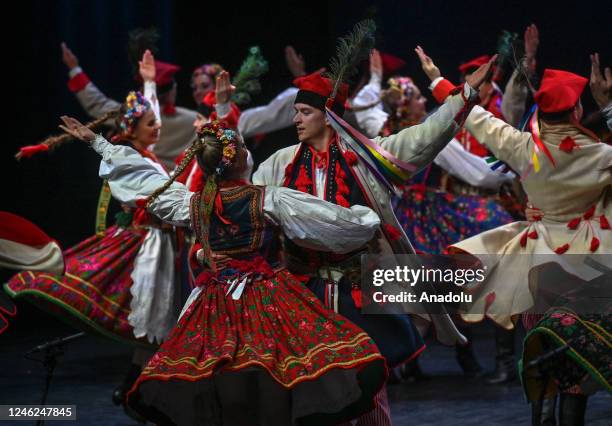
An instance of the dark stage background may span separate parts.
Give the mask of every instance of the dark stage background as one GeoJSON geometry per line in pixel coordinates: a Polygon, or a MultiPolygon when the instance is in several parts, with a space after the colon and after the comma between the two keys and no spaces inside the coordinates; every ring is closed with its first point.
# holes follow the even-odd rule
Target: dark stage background
{"type": "MultiPolygon", "coordinates": [[[[0,209],[20,214],[38,224],[66,248],[94,233],[95,209],[101,182],[97,177],[99,157],[82,143],[67,144],[51,154],[17,162],[12,157],[21,145],[31,144],[56,131],[60,114],[69,114],[85,120],[86,116],[66,86],[67,72],[61,60],[60,42],[65,40],[79,58],[82,67],[102,90],[115,99],[122,99],[128,90],[135,87],[124,50],[128,30],[138,26],[157,26],[162,36],[159,59],[175,62],[183,67],[178,76],[179,88],[178,106],[194,107],[189,88],[189,75],[194,66],[211,61],[219,62],[231,71],[237,69],[249,46],[259,44],[270,63],[270,73],[262,80],[263,92],[252,105],[267,101],[291,83],[290,73],[284,65],[283,46],[291,44],[306,57],[308,72],[325,66],[333,52],[336,38],[365,16],[374,16],[379,26],[377,48],[401,57],[408,61],[404,70],[423,90],[428,85],[412,49],[420,43],[449,78],[457,79],[456,67],[463,60],[494,51],[498,34],[503,28],[521,33],[529,23],[535,22],[540,30],[539,68],[548,67],[567,69],[587,76],[590,68],[588,54],[599,50],[606,65],[612,62],[609,2],[573,2],[565,5],[560,2],[513,1],[399,1],[259,2],[240,7],[237,2],[137,1],[64,1],[14,2],[4,13],[4,69],[5,109],[0,157],[2,161],[2,193],[0,209]]],[[[279,147],[295,143],[294,129],[288,129],[267,137],[255,155],[259,161],[279,147]]],[[[589,93],[582,98],[588,111],[595,106],[589,93]]]]}

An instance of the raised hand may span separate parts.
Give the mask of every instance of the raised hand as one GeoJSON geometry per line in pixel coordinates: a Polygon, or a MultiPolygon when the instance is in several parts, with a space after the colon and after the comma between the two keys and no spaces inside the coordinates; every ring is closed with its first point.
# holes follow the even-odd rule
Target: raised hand
{"type": "Polygon", "coordinates": [[[150,50],[147,49],[144,53],[141,61],[139,61],[139,73],[143,81],[154,81],[156,76],[156,70],[155,65],[154,58],[150,50]]]}
{"type": "Polygon", "coordinates": [[[526,29],[524,33],[524,43],[525,57],[527,62],[527,66],[530,72],[535,73],[536,62],[535,58],[536,58],[537,51],[539,44],[539,32],[535,24],[530,24],[526,29]]]}
{"type": "Polygon", "coordinates": [[[223,71],[216,77],[216,89],[215,87],[216,102],[220,104],[229,103],[230,99],[236,88],[231,84],[229,74],[227,71],[223,71]]]}
{"type": "Polygon", "coordinates": [[[94,132],[74,118],[66,116],[62,116],[61,119],[65,125],[58,125],[62,130],[77,139],[83,141],[88,142],[92,142],[96,136],[94,132]]]}
{"type": "Polygon", "coordinates": [[[62,56],[62,60],[69,70],[78,67],[79,63],[78,62],[78,58],[73,53],[67,46],[65,42],[61,42],[62,56]]]}
{"type": "Polygon", "coordinates": [[[421,46],[416,46],[415,51],[421,63],[422,68],[425,73],[430,79],[432,81],[441,76],[439,68],[435,65],[433,61],[424,51],[421,46]]]}
{"type": "Polygon", "coordinates": [[[593,97],[600,108],[603,108],[609,104],[612,99],[612,73],[609,67],[606,67],[602,76],[600,65],[599,54],[595,53],[590,55],[591,63],[591,67],[590,86],[593,97]]]}
{"type": "Polygon", "coordinates": [[[496,54],[485,64],[481,65],[478,69],[471,74],[466,77],[465,79],[469,86],[477,90],[482,84],[489,76],[492,72],[492,67],[496,60],[498,55],[496,54]]]}
{"type": "Polygon", "coordinates": [[[295,78],[306,75],[305,66],[305,62],[302,55],[299,55],[292,46],[285,46],[285,58],[287,66],[292,74],[295,78]]]}
{"type": "Polygon", "coordinates": [[[372,49],[370,56],[370,74],[375,75],[382,79],[384,70],[382,60],[380,53],[377,49],[372,49]]]}

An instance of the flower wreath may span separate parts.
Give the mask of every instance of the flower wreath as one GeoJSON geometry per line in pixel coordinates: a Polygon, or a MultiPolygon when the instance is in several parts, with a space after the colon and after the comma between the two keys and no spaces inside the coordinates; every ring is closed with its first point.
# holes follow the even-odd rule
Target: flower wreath
{"type": "Polygon", "coordinates": [[[121,116],[119,125],[122,131],[122,135],[127,135],[133,132],[136,121],[144,115],[147,111],[151,109],[151,105],[141,92],[132,91],[127,95],[125,103],[127,107],[126,112],[121,116]]]}

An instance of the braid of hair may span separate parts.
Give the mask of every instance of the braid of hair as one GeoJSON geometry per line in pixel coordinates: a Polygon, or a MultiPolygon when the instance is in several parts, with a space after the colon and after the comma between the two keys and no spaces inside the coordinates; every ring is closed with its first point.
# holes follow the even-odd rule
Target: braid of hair
{"type": "Polygon", "coordinates": [[[185,170],[189,165],[195,156],[203,149],[204,145],[198,137],[194,143],[187,151],[184,157],[181,162],[177,167],[171,177],[160,187],[155,190],[147,199],[146,207],[149,208],[155,200],[160,195],[168,189],[171,185],[185,170]]]}
{"type": "MultiPolygon", "coordinates": [[[[51,136],[45,139],[37,144],[31,147],[35,147],[39,145],[46,146],[47,150],[52,149],[74,139],[72,135],[66,133],[59,135],[51,136]]],[[[113,110],[96,119],[85,124],[86,127],[92,130],[95,130],[101,126],[105,122],[110,119],[114,119],[120,115],[120,110],[113,110]]],[[[14,156],[18,159],[20,159],[24,156],[22,150],[14,156]]]]}

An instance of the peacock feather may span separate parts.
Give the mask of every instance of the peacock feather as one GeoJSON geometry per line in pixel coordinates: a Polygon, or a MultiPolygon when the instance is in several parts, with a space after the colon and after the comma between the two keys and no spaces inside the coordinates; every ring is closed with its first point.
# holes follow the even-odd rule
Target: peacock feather
{"type": "Polygon", "coordinates": [[[247,104],[251,101],[252,96],[261,92],[261,85],[258,79],[268,71],[268,63],[263,56],[259,47],[256,46],[249,48],[248,54],[231,83],[237,88],[232,96],[232,101],[238,105],[243,105],[247,104]]]}
{"type": "Polygon", "coordinates": [[[336,51],[336,56],[331,59],[329,70],[325,75],[335,83],[330,97],[335,98],[339,87],[343,83],[347,82],[358,71],[357,66],[361,61],[367,59],[373,46],[374,48],[376,26],[374,21],[370,19],[366,19],[357,23],[349,34],[339,39],[336,51]]]}

